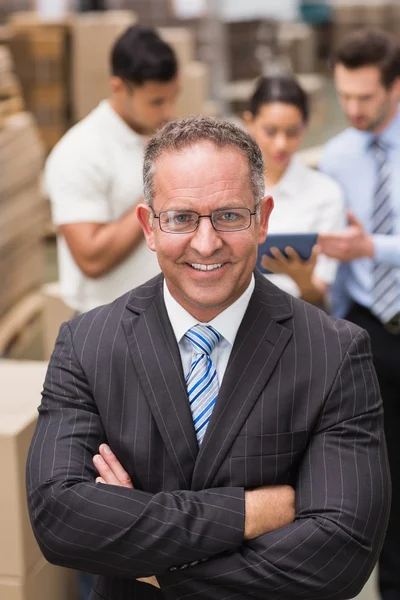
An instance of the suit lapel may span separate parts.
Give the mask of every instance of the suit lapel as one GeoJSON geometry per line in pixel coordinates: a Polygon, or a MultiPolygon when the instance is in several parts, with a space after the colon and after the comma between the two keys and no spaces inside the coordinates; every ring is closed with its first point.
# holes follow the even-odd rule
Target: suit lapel
{"type": "Polygon", "coordinates": [[[197,459],[192,481],[192,489],[204,489],[211,486],[214,478],[230,447],[243,426],[249,414],[265,387],[285,347],[292,335],[290,330],[280,325],[278,321],[288,319],[292,313],[287,297],[268,282],[262,276],[256,275],[256,286],[243,320],[238,331],[216,404],[197,459]]]}
{"type": "Polygon", "coordinates": [[[134,314],[123,322],[129,348],[132,359],[151,410],[170,457],[180,475],[183,488],[190,488],[191,479],[198,448],[183,375],[180,353],[165,307],[162,291],[162,277],[157,277],[153,285],[141,286],[130,300],[128,307],[134,314]]]}

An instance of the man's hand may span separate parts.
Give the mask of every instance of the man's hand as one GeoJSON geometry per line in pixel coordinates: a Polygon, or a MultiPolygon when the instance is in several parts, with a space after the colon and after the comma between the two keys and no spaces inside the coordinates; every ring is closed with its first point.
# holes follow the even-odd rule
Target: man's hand
{"type": "Polygon", "coordinates": [[[293,488],[287,485],[281,485],[277,486],[268,486],[245,492],[245,526],[244,539],[249,540],[280,528],[290,524],[295,520],[295,493],[293,488]]]}
{"type": "MultiPolygon", "coordinates": [[[[122,466],[115,455],[107,444],[102,444],[99,448],[99,453],[93,457],[94,464],[100,476],[96,478],[96,483],[115,485],[128,488],[133,488],[131,480],[128,474],[122,466]]],[[[151,576],[149,577],[137,578],[138,581],[152,585],[155,587],[160,588],[156,576],[151,576]]]]}
{"type": "Polygon", "coordinates": [[[107,444],[102,444],[99,449],[99,453],[93,457],[94,464],[100,476],[96,478],[96,483],[109,484],[130,488],[133,488],[131,480],[129,476],[107,444]]]}
{"type": "Polygon", "coordinates": [[[374,258],[374,244],[371,236],[367,235],[361,223],[355,217],[351,211],[348,211],[348,226],[344,231],[336,233],[321,233],[318,237],[318,243],[321,248],[322,253],[328,256],[339,260],[343,262],[348,262],[365,257],[374,258]]]}

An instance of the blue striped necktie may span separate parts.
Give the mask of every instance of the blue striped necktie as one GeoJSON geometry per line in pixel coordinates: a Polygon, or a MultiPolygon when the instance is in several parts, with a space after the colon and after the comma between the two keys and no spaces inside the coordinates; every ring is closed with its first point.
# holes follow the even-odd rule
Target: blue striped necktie
{"type": "MultiPolygon", "coordinates": [[[[380,140],[376,138],[372,145],[375,152],[377,168],[377,175],[376,188],[374,196],[374,204],[372,216],[372,233],[379,234],[389,235],[393,234],[393,212],[390,195],[390,178],[389,165],[386,156],[386,151],[384,146],[380,140]]],[[[382,323],[386,323],[399,311],[400,303],[400,287],[397,278],[397,269],[388,264],[380,263],[374,263],[372,279],[372,301],[371,310],[378,318],[382,323]]]]}
{"type": "Polygon", "coordinates": [[[192,363],[186,378],[187,391],[197,439],[199,445],[201,444],[217,398],[219,389],[218,379],[215,367],[211,358],[211,354],[214,348],[221,338],[221,336],[211,325],[202,325],[198,324],[186,331],[185,338],[189,340],[192,345],[192,363]]]}

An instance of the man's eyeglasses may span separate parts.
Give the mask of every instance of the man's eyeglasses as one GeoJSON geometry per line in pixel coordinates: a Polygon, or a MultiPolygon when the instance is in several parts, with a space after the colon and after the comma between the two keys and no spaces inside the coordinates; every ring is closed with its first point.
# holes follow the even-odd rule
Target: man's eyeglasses
{"type": "Polygon", "coordinates": [[[233,232],[243,230],[249,228],[251,224],[251,217],[257,213],[253,212],[246,208],[227,208],[213,211],[210,215],[199,215],[197,212],[188,210],[170,210],[162,211],[157,215],[153,213],[153,217],[159,220],[159,225],[161,230],[167,233],[182,234],[194,232],[198,227],[201,218],[209,218],[215,230],[221,232],[233,232]]]}

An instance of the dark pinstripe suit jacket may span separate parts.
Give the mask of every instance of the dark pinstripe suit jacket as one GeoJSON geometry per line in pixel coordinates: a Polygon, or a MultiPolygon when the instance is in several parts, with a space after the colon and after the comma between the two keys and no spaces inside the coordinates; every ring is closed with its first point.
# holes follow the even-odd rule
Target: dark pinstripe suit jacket
{"type": "Polygon", "coordinates": [[[310,305],[290,297],[256,273],[256,287],[239,330],[211,420],[200,451],[197,447],[183,376],[179,350],[164,306],[161,275],[109,305],[80,316],[62,326],[48,369],[38,423],[31,446],[27,468],[29,506],[33,527],[44,555],[53,563],[100,573],[92,598],[97,600],[258,598],[272,600],[298,598],[350,598],[358,592],[374,566],[386,526],[390,488],[382,425],[382,406],[366,333],[348,322],[332,319],[310,305]],[[293,524],[243,544],[244,489],[288,482],[296,487],[296,519],[293,524]],[[109,443],[132,478],[135,490],[95,484],[92,458],[103,440],[109,443]],[[157,574],[162,592],[134,578],[157,574]]]}

